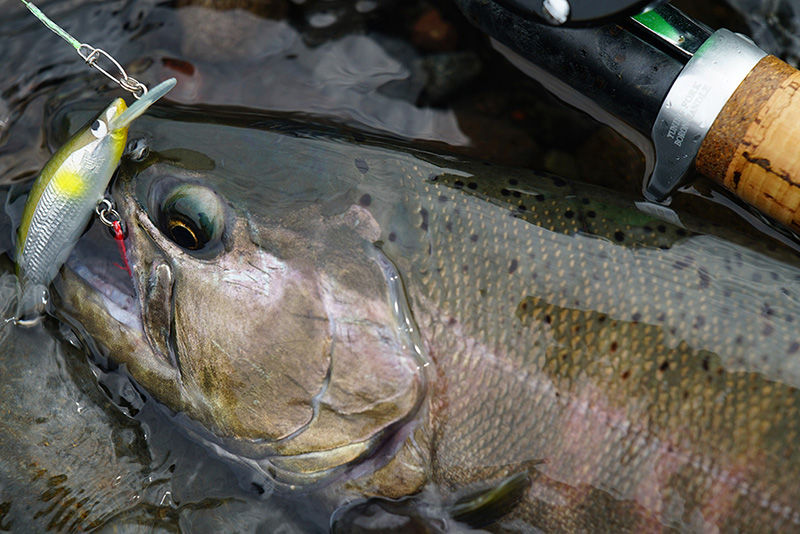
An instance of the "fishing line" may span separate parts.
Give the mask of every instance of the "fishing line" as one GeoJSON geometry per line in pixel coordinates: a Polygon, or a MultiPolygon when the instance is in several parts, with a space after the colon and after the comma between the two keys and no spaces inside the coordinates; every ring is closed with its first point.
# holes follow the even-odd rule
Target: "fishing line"
{"type": "Polygon", "coordinates": [[[31,13],[39,19],[45,26],[72,46],[86,63],[101,73],[138,99],[147,94],[147,87],[137,80],[129,76],[119,62],[114,59],[110,54],[105,51],[80,42],[48,17],[36,6],[28,0],[21,0],[31,13]],[[101,66],[97,61],[103,57],[111,63],[116,71],[117,77],[101,66]]]}

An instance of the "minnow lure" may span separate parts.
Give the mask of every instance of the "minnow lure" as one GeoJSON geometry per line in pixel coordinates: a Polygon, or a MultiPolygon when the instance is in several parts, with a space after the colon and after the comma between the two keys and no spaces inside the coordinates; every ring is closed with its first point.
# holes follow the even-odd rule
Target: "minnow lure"
{"type": "Polygon", "coordinates": [[[176,84],[176,80],[172,78],[157,85],[128,108],[122,98],[117,98],[91,122],[80,130],[50,158],[37,178],[27,199],[18,233],[16,252],[17,273],[23,286],[48,286],[66,260],[102,198],[126,146],[129,125],[176,84]]]}

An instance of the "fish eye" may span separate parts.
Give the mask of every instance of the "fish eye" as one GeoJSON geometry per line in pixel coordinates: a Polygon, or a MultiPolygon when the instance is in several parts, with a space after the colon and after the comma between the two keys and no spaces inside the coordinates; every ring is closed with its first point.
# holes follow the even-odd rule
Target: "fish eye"
{"type": "Polygon", "coordinates": [[[106,135],[108,130],[106,123],[98,119],[91,125],[91,133],[98,139],[106,135]]]}
{"type": "Polygon", "coordinates": [[[180,247],[189,251],[205,251],[213,249],[213,245],[219,243],[224,229],[224,213],[221,200],[214,192],[204,187],[196,185],[182,185],[166,196],[166,200],[160,206],[158,218],[158,224],[162,232],[171,240],[180,247]]]}

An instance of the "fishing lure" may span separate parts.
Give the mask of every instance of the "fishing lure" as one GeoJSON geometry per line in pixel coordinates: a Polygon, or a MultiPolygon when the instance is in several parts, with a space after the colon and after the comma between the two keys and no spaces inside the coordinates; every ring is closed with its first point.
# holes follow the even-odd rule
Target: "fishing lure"
{"type": "Polygon", "coordinates": [[[175,85],[175,79],[171,78],[157,85],[128,108],[123,99],[117,98],[102,112],[67,141],[47,162],[37,178],[27,199],[18,233],[16,253],[17,272],[23,287],[48,286],[67,258],[101,200],[120,160],[126,143],[129,125],[175,85]]]}

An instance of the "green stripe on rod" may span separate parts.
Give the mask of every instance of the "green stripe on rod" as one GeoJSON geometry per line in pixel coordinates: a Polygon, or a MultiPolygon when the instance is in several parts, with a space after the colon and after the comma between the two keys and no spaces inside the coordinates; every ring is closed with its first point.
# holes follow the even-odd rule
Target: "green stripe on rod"
{"type": "Polygon", "coordinates": [[[655,33],[675,43],[679,43],[683,40],[681,33],[660,14],[658,10],[654,9],[631,17],[655,33]]]}

